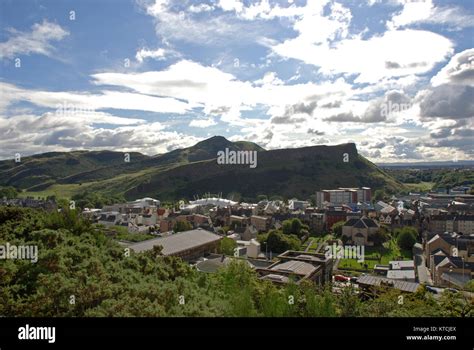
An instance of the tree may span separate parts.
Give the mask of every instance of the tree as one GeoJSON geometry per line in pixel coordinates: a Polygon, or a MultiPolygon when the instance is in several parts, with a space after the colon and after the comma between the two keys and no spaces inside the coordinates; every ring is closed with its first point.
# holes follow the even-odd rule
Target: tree
{"type": "Polygon", "coordinates": [[[224,237],[220,242],[219,252],[222,254],[229,255],[234,255],[235,248],[237,248],[237,243],[233,239],[226,237],[224,237]]]}
{"type": "Polygon", "coordinates": [[[407,250],[411,250],[416,242],[416,236],[411,232],[407,230],[403,230],[398,234],[397,239],[397,244],[398,244],[400,248],[407,250]]]}
{"type": "Polygon", "coordinates": [[[174,231],[176,232],[180,232],[187,231],[192,229],[192,224],[187,221],[177,221],[174,227],[174,231]]]}
{"type": "Polygon", "coordinates": [[[7,198],[5,199],[10,199],[17,198],[18,194],[18,193],[17,189],[11,186],[7,186],[9,187],[0,187],[0,199],[7,198]]]}
{"type": "Polygon", "coordinates": [[[383,190],[379,189],[375,191],[374,196],[374,200],[379,201],[379,200],[383,200],[385,196],[385,192],[383,190]]]}
{"type": "Polygon", "coordinates": [[[300,250],[301,243],[297,236],[293,235],[288,235],[284,234],[280,231],[276,230],[271,230],[268,234],[265,241],[266,247],[269,251],[276,253],[281,253],[287,250],[300,250]]]}
{"type": "Polygon", "coordinates": [[[333,223],[332,230],[333,232],[336,237],[341,237],[342,235],[342,227],[344,226],[345,222],[346,221],[339,221],[334,224],[333,223]]]}
{"type": "Polygon", "coordinates": [[[474,292],[474,279],[472,280],[470,280],[465,286],[465,288],[467,291],[474,292]]]}
{"type": "Polygon", "coordinates": [[[295,235],[300,238],[307,234],[308,234],[309,227],[308,226],[303,224],[300,219],[296,218],[285,220],[284,220],[282,224],[282,232],[287,235],[295,235]]]}
{"type": "MultiPolygon", "coordinates": [[[[146,252],[124,254],[124,248],[113,238],[106,235],[100,227],[87,225],[75,211],[67,209],[61,212],[49,212],[28,208],[0,207],[0,242],[10,241],[20,245],[34,245],[38,247],[39,258],[36,264],[20,259],[7,259],[0,264],[0,315],[7,317],[161,317],[269,316],[288,317],[354,317],[358,316],[407,317],[473,316],[473,306],[459,293],[443,293],[441,300],[436,300],[421,287],[416,293],[404,294],[403,305],[398,302],[400,294],[397,290],[381,290],[374,299],[363,300],[349,289],[344,289],[341,295],[334,294],[329,286],[319,289],[312,281],[306,280],[299,284],[291,283],[281,286],[259,279],[259,275],[246,262],[236,258],[213,274],[200,272],[178,257],[164,256],[159,245],[146,252]],[[185,296],[185,307],[179,303],[179,296],[185,296]],[[76,302],[70,303],[72,294],[76,302]]],[[[274,230],[258,236],[258,240],[279,244],[279,250],[298,249],[299,241],[297,237],[274,230]]]]}
{"type": "Polygon", "coordinates": [[[389,240],[389,236],[385,228],[384,227],[380,227],[380,229],[374,233],[373,237],[372,235],[372,240],[374,244],[374,246],[382,246],[385,241],[389,240]]]}

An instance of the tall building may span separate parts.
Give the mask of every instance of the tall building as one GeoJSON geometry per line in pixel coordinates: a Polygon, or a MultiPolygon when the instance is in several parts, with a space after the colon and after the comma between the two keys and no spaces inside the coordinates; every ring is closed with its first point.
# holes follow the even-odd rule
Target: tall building
{"type": "Polygon", "coordinates": [[[323,208],[326,201],[330,205],[354,204],[360,202],[362,203],[371,201],[371,189],[367,187],[363,187],[361,188],[340,188],[332,190],[324,190],[316,192],[316,204],[318,208],[323,208]]]}

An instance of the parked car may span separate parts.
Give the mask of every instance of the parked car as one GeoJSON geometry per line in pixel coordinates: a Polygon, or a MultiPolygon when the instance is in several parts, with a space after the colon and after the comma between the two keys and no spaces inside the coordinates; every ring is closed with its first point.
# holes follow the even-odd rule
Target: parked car
{"type": "Polygon", "coordinates": [[[350,278],[346,276],[340,275],[335,275],[334,278],[335,281],[342,282],[346,282],[350,281],[350,278]]]}
{"type": "Polygon", "coordinates": [[[353,283],[357,283],[358,278],[356,277],[350,277],[350,282],[353,283]]]}
{"type": "Polygon", "coordinates": [[[431,293],[436,294],[438,294],[438,290],[435,288],[430,286],[426,286],[426,290],[431,293]]]}

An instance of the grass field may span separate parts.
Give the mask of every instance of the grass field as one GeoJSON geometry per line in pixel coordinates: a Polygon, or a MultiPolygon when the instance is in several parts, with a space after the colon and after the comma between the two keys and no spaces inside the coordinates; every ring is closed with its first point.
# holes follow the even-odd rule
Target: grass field
{"type": "Polygon", "coordinates": [[[387,265],[389,261],[398,260],[409,260],[413,259],[411,251],[401,250],[394,239],[393,239],[385,243],[383,247],[365,247],[364,256],[365,262],[360,263],[355,259],[341,259],[338,266],[342,268],[352,268],[359,269],[364,268],[364,265],[367,264],[369,270],[373,269],[375,264],[387,265]]]}
{"type": "Polygon", "coordinates": [[[404,183],[405,186],[408,187],[409,190],[417,192],[426,192],[431,191],[435,184],[434,182],[421,182],[419,183],[404,183]]]}
{"type": "Polygon", "coordinates": [[[62,198],[69,199],[75,194],[79,192],[87,190],[88,185],[86,184],[81,185],[77,184],[55,184],[42,191],[26,191],[20,192],[18,196],[22,198],[31,197],[37,198],[40,197],[56,196],[56,198],[62,198]]]}
{"type": "Polygon", "coordinates": [[[24,197],[44,198],[55,195],[58,198],[70,199],[73,195],[81,193],[85,191],[95,192],[101,192],[103,188],[112,189],[118,193],[127,191],[128,187],[124,186],[126,184],[131,187],[136,183],[137,179],[140,179],[150,173],[154,169],[148,169],[130,174],[122,174],[109,179],[86,182],[79,184],[54,184],[43,190],[37,191],[31,191],[25,190],[19,194],[19,197],[26,198],[24,197]]]}
{"type": "Polygon", "coordinates": [[[331,234],[325,234],[321,236],[312,236],[308,238],[302,246],[301,250],[306,250],[309,244],[308,252],[316,252],[316,250],[320,244],[333,237],[332,236],[331,234]]]}

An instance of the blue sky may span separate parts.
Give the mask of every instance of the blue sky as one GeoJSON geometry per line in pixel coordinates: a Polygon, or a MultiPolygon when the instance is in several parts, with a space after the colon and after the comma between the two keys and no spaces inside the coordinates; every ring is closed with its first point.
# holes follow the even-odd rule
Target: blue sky
{"type": "Polygon", "coordinates": [[[212,135],[221,135],[233,140],[253,141],[268,149],[355,142],[360,152],[375,162],[473,159],[474,89],[474,7],[473,1],[389,0],[344,1],[268,0],[247,1],[235,0],[185,1],[157,0],[117,0],[49,1],[3,0],[0,5],[0,158],[11,158],[17,152],[24,155],[52,151],[111,149],[155,154],[189,146],[212,135]]]}

